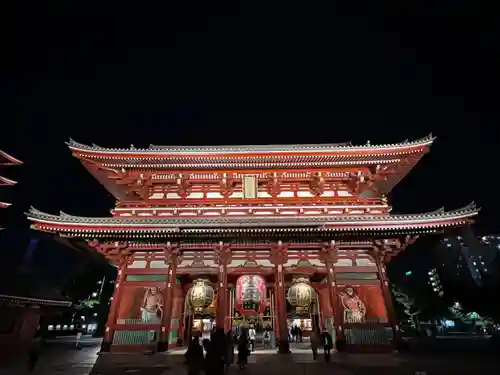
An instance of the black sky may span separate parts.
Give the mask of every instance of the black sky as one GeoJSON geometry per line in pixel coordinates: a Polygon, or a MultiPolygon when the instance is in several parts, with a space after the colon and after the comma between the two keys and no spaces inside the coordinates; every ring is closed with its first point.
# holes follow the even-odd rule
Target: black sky
{"type": "Polygon", "coordinates": [[[94,216],[107,215],[115,200],[71,156],[64,142],[71,137],[79,142],[112,147],[145,146],[151,144],[248,144],[333,142],[382,143],[422,137],[432,132],[439,138],[432,150],[390,196],[396,212],[421,212],[445,206],[453,209],[474,200],[484,208],[477,229],[487,232],[498,232],[496,219],[500,204],[496,200],[499,122],[498,28],[494,11],[479,1],[357,1],[328,2],[329,7],[294,1],[281,6],[247,1],[161,2],[177,4],[152,7],[139,2],[98,3],[33,1],[16,12],[7,69],[1,71],[0,117],[2,132],[0,147],[26,163],[21,168],[1,172],[20,182],[13,190],[1,193],[15,203],[5,218],[16,232],[28,226],[22,214],[31,204],[44,211],[94,216]]]}

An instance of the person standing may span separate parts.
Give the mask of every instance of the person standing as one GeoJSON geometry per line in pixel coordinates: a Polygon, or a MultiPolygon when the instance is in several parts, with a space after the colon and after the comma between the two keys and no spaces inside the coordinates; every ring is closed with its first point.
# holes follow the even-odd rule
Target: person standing
{"type": "Polygon", "coordinates": [[[184,363],[188,368],[188,375],[200,375],[203,368],[204,361],[203,350],[199,342],[199,338],[195,336],[192,340],[188,348],[188,349],[184,355],[185,359],[184,363]]]}
{"type": "Polygon", "coordinates": [[[231,332],[227,332],[226,337],[226,343],[225,341],[226,346],[225,365],[225,373],[227,374],[229,370],[229,368],[234,361],[234,353],[233,336],[231,332]]]}
{"type": "Polygon", "coordinates": [[[271,342],[270,344],[271,338],[271,337],[270,333],[268,329],[266,329],[263,334],[264,348],[264,349],[268,349],[271,348],[271,342]]]}
{"type": "Polygon", "coordinates": [[[315,330],[311,332],[310,340],[311,342],[311,347],[313,354],[313,359],[316,360],[317,358],[318,347],[320,346],[320,338],[319,333],[315,330]]]}
{"type": "Polygon", "coordinates": [[[242,333],[240,336],[238,346],[238,364],[240,369],[244,368],[248,361],[249,350],[248,349],[248,339],[246,334],[242,333]]]}
{"type": "Polygon", "coordinates": [[[250,350],[253,351],[255,350],[256,336],[256,331],[254,327],[252,326],[251,326],[248,332],[249,337],[250,341],[250,350]]]}
{"type": "Polygon", "coordinates": [[[331,355],[331,350],[333,347],[333,341],[332,337],[329,332],[325,329],[321,335],[322,345],[323,343],[325,361],[329,363],[331,355]]]}

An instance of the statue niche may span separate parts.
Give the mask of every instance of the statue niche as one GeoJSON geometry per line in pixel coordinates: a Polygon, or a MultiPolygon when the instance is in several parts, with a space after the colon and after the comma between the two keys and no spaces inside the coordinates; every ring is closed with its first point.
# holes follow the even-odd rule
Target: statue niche
{"type": "Polygon", "coordinates": [[[366,306],[356,293],[353,287],[349,285],[345,287],[344,291],[340,293],[341,302],[343,307],[344,313],[344,323],[364,323],[366,319],[366,306]]]}

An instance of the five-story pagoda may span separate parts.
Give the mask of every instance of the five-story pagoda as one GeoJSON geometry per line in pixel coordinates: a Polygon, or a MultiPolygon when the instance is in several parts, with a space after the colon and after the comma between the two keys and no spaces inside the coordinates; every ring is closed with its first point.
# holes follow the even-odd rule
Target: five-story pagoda
{"type": "Polygon", "coordinates": [[[389,348],[398,335],[385,264],[420,235],[468,224],[479,211],[474,205],[447,212],[441,210],[419,214],[391,215],[386,196],[430,148],[433,137],[395,144],[354,146],[350,144],[185,147],[152,145],[146,149],[135,148],[117,149],[85,145],[70,141],[69,148],[91,174],[117,198],[111,217],[97,218],[47,214],[32,208],[27,214],[35,229],[54,233],[81,242],[101,253],[120,269],[110,309],[103,348],[114,351],[161,350],[212,328],[212,324],[227,331],[247,324],[272,329],[282,351],[288,350],[288,330],[291,325],[300,325],[304,332],[314,329],[327,329],[350,350],[389,348]]]}

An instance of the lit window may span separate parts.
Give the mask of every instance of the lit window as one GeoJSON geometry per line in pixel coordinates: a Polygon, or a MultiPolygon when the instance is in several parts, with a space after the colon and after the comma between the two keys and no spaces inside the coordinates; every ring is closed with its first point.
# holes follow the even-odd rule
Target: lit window
{"type": "Polygon", "coordinates": [[[487,272],[487,268],[484,268],[484,272],[487,272]]]}
{"type": "Polygon", "coordinates": [[[473,265],[476,266],[476,262],[473,262],[473,265]]]}
{"type": "Polygon", "coordinates": [[[49,332],[50,331],[54,330],[54,326],[53,325],[49,325],[48,328],[49,332]]]}
{"type": "Polygon", "coordinates": [[[60,330],[61,329],[61,325],[56,325],[56,330],[60,330]]]}

